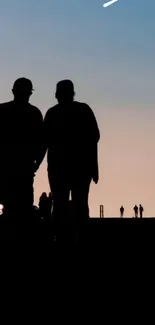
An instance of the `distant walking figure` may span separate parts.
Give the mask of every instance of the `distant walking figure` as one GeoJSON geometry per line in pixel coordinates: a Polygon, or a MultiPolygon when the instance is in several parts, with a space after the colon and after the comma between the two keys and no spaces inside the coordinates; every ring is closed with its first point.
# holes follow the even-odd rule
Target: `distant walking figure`
{"type": "Polygon", "coordinates": [[[40,198],[39,203],[39,208],[41,216],[46,223],[49,223],[51,218],[50,219],[51,215],[52,201],[52,196],[50,192],[49,198],[46,193],[47,192],[43,192],[40,198]]]}
{"type": "Polygon", "coordinates": [[[22,208],[24,207],[24,211],[31,209],[33,205],[33,181],[35,172],[39,166],[37,161],[40,161],[40,155],[39,151],[41,139],[41,132],[43,125],[43,120],[42,115],[39,109],[29,104],[29,99],[32,93],[33,89],[31,81],[25,78],[20,78],[15,81],[12,91],[14,96],[14,100],[6,103],[0,104],[0,148],[1,152],[0,163],[0,200],[6,209],[14,214],[22,208]]]}
{"type": "Polygon", "coordinates": [[[138,218],[138,206],[136,204],[133,209],[135,214],[135,218],[138,218]]]}
{"type": "Polygon", "coordinates": [[[124,212],[124,207],[122,205],[120,208],[120,217],[123,218],[124,212]]]}
{"type": "Polygon", "coordinates": [[[143,216],[143,212],[144,210],[141,204],[139,206],[139,210],[140,218],[144,217],[143,216]]]}
{"type": "Polygon", "coordinates": [[[64,80],[57,83],[56,93],[55,95],[58,101],[58,104],[47,111],[44,121],[45,142],[46,146],[43,156],[45,155],[46,150],[48,150],[48,173],[49,181],[54,200],[53,217],[58,223],[62,221],[67,212],[70,192],[71,191],[73,209],[78,221],[87,219],[89,217],[88,198],[90,184],[92,179],[97,185],[98,181],[98,168],[97,145],[100,135],[97,123],[93,112],[87,104],[74,101],[74,84],[69,80],[64,80]]]}
{"type": "Polygon", "coordinates": [[[46,212],[47,202],[47,193],[45,192],[44,191],[40,197],[39,202],[39,207],[41,214],[44,214],[45,210],[46,212]]]}

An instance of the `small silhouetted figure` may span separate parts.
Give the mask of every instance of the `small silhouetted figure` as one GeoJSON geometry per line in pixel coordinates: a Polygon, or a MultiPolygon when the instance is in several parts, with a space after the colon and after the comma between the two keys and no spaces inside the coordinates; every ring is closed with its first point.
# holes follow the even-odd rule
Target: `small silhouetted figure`
{"type": "Polygon", "coordinates": [[[39,202],[39,208],[41,213],[44,213],[45,209],[46,211],[47,199],[47,193],[45,192],[44,191],[40,197],[39,202]]]}
{"type": "Polygon", "coordinates": [[[142,219],[144,210],[141,204],[139,205],[139,209],[140,219],[141,217],[142,219]]]}
{"type": "MultiPolygon", "coordinates": [[[[33,90],[32,82],[28,79],[24,78],[20,78],[15,81],[12,91],[14,96],[14,100],[6,103],[0,104],[0,150],[1,154],[0,161],[0,200],[3,204],[7,212],[8,211],[13,211],[13,214],[18,211],[24,206],[24,212],[32,210],[33,202],[33,183],[35,172],[39,166],[38,162],[40,161],[40,151],[42,135],[43,119],[42,115],[39,109],[29,103],[29,99],[32,94],[33,90]]],[[[21,220],[22,216],[20,216],[21,220]]]]}
{"type": "Polygon", "coordinates": [[[138,218],[138,206],[136,204],[133,209],[135,214],[135,218],[138,218]]]}
{"type": "Polygon", "coordinates": [[[54,200],[53,217],[58,224],[65,221],[65,216],[67,212],[70,192],[71,191],[72,202],[74,211],[74,215],[76,215],[76,220],[87,220],[89,217],[88,198],[90,185],[92,179],[97,185],[98,181],[98,167],[97,146],[100,136],[98,126],[93,112],[87,104],[74,101],[74,85],[69,79],[58,82],[55,95],[58,102],[58,104],[48,110],[45,117],[44,122],[45,146],[42,158],[43,159],[47,150],[48,152],[48,173],[49,181],[54,200]]]}
{"type": "Polygon", "coordinates": [[[39,208],[41,216],[44,220],[47,224],[47,222],[49,223],[50,221],[51,213],[53,198],[51,193],[50,192],[48,197],[46,193],[47,192],[43,192],[39,200],[39,208]]]}
{"type": "Polygon", "coordinates": [[[120,217],[123,218],[124,212],[124,207],[122,205],[120,208],[120,217]]]}

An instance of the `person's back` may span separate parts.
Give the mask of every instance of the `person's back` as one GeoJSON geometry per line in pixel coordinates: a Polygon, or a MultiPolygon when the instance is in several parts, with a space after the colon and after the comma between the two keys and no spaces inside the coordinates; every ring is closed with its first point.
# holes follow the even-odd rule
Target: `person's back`
{"type": "Polygon", "coordinates": [[[0,104],[0,121],[1,125],[0,130],[0,150],[1,154],[0,165],[0,195],[5,203],[10,205],[12,203],[17,205],[18,201],[24,200],[26,205],[28,199],[33,203],[33,180],[35,169],[36,171],[35,165],[39,156],[39,147],[41,139],[42,121],[43,123],[42,115],[39,109],[28,103],[31,92],[31,83],[28,79],[22,78],[16,81],[13,88],[14,100],[7,103],[0,104]],[[31,193],[31,198],[23,197],[27,192],[31,193]]]}
{"type": "Polygon", "coordinates": [[[89,188],[92,178],[96,184],[98,181],[98,168],[97,145],[100,135],[97,123],[93,112],[90,107],[86,104],[74,101],[74,84],[69,80],[63,80],[57,84],[56,97],[58,101],[58,104],[48,110],[44,120],[44,127],[46,148],[44,152],[48,149],[48,173],[51,190],[53,192],[54,202],[54,207],[53,214],[58,216],[63,215],[68,208],[69,193],[71,192],[73,205],[79,218],[88,217],[89,212],[88,205],[88,200],[89,188]]]}
{"type": "Polygon", "coordinates": [[[23,166],[27,164],[27,167],[32,166],[36,158],[38,147],[38,133],[40,125],[41,120],[40,111],[35,107],[28,103],[24,106],[18,106],[13,100],[11,102],[0,104],[0,121],[1,125],[0,130],[0,138],[1,162],[4,162],[8,169],[14,168],[18,170],[23,166]]]}
{"type": "Polygon", "coordinates": [[[59,172],[62,171],[68,174],[68,175],[72,173],[77,176],[82,174],[82,176],[87,175],[92,176],[94,165],[96,163],[93,158],[96,158],[96,150],[97,143],[99,139],[99,135],[97,127],[94,122],[94,116],[92,111],[88,105],[74,101],[67,106],[59,104],[49,110],[46,116],[46,124],[51,126],[47,128],[47,138],[49,139],[48,156],[48,161],[49,171],[53,168],[59,172]]]}

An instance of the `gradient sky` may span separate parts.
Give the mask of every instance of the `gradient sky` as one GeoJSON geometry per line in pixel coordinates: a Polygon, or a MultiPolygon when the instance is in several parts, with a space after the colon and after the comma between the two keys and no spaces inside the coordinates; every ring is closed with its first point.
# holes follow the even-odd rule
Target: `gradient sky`
{"type": "MultiPolygon", "coordinates": [[[[155,216],[155,108],[155,22],[154,18],[155,12],[155,0],[121,0],[107,8],[103,9],[104,0],[0,0],[0,42],[1,46],[0,69],[0,101],[4,102],[12,99],[11,87],[15,79],[22,76],[30,78],[33,82],[35,90],[30,102],[39,107],[44,115],[48,108],[55,104],[54,92],[56,83],[60,80],[66,78],[72,79],[75,85],[76,95],[76,100],[87,102],[95,112],[101,132],[101,139],[99,147],[100,181],[98,185],[92,184],[90,196],[90,216],[99,216],[99,205],[103,204],[105,208],[105,215],[110,216],[119,215],[119,208],[122,203],[125,208],[125,216],[132,216],[133,205],[143,203],[146,216],[155,216]]],[[[39,196],[42,191],[49,191],[45,161],[40,168],[35,179],[35,202],[37,205],[39,196]]]]}

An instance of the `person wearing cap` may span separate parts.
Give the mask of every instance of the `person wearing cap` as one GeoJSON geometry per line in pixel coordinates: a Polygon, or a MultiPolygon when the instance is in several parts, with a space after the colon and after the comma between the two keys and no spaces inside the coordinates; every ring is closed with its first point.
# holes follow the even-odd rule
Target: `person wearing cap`
{"type": "Polygon", "coordinates": [[[138,218],[138,206],[136,204],[133,209],[135,214],[135,218],[138,218]]]}
{"type": "Polygon", "coordinates": [[[30,96],[32,95],[33,89],[32,83],[29,79],[23,78],[19,78],[14,83],[12,91],[14,98],[12,101],[6,103],[0,104],[0,199],[7,210],[13,212],[21,209],[22,208],[26,211],[32,207],[33,203],[33,186],[34,174],[39,166],[38,163],[40,145],[42,138],[43,117],[39,109],[29,103],[30,96]]]}
{"type": "Polygon", "coordinates": [[[124,212],[124,207],[122,205],[120,208],[120,217],[123,218],[124,212]]]}
{"type": "Polygon", "coordinates": [[[45,116],[44,123],[45,146],[43,156],[44,158],[47,149],[48,153],[47,157],[48,163],[48,177],[54,201],[53,212],[53,217],[56,223],[63,222],[68,207],[69,195],[71,191],[72,201],[77,222],[88,219],[89,215],[88,199],[90,184],[92,179],[97,185],[98,181],[98,171],[97,144],[100,138],[100,134],[96,119],[92,110],[87,104],[74,101],[75,92],[73,83],[69,80],[63,80],[57,83],[55,96],[58,101],[58,104],[48,110],[45,116]]]}
{"type": "Polygon", "coordinates": [[[143,218],[143,214],[144,210],[143,206],[140,204],[139,206],[139,210],[140,218],[143,218]]]}

